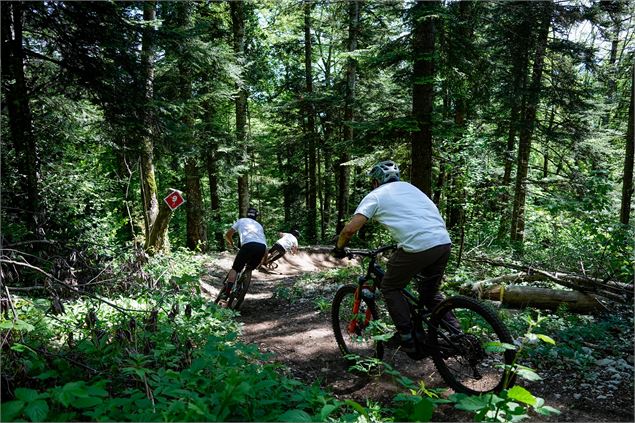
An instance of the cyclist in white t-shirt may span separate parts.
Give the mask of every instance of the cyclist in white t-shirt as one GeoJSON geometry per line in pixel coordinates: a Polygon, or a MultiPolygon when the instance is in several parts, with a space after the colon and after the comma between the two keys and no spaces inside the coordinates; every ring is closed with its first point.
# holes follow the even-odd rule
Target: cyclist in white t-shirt
{"type": "Polygon", "coordinates": [[[270,266],[275,261],[284,256],[287,252],[291,252],[292,254],[296,254],[298,250],[298,239],[300,235],[299,231],[293,228],[289,233],[279,232],[277,236],[281,237],[276,242],[269,250],[263,261],[263,266],[270,266]]]}
{"type": "MultiPolygon", "coordinates": [[[[382,161],[373,167],[369,174],[372,180],[373,190],[362,199],[353,216],[340,233],[332,255],[338,258],[346,257],[344,248],[355,233],[371,218],[386,226],[392,236],[397,242],[398,247],[389,259],[386,272],[381,284],[381,291],[384,296],[389,313],[398,331],[390,343],[400,345],[405,352],[415,351],[408,304],[401,291],[417,273],[424,276],[424,281],[418,288],[420,297],[431,311],[444,298],[438,291],[450,255],[451,241],[443,220],[436,206],[425,194],[412,184],[400,181],[400,172],[397,165],[392,161],[382,161]]],[[[453,316],[447,316],[455,324],[459,324],[453,316]]]]}
{"type": "Polygon", "coordinates": [[[241,271],[247,265],[248,270],[256,269],[261,262],[267,250],[267,243],[263,228],[257,220],[259,213],[257,209],[250,207],[247,211],[246,217],[238,219],[226,233],[224,237],[231,249],[234,247],[233,240],[233,235],[238,232],[241,245],[233,263],[232,268],[229,273],[228,279],[229,285],[235,282],[237,273],[241,271]]]}

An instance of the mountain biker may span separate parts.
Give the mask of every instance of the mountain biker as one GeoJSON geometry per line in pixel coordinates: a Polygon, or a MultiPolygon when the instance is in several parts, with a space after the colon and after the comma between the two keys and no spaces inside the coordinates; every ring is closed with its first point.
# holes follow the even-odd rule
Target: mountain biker
{"type": "Polygon", "coordinates": [[[228,276],[228,289],[231,290],[231,286],[235,282],[237,273],[242,271],[246,264],[249,269],[255,269],[261,262],[267,250],[267,243],[263,228],[257,220],[259,213],[256,208],[251,207],[247,209],[246,218],[239,218],[225,234],[225,238],[230,248],[234,247],[232,236],[238,231],[241,246],[235,258],[231,269],[228,276]]]}
{"type": "Polygon", "coordinates": [[[296,254],[298,250],[298,239],[300,235],[299,231],[293,228],[289,233],[281,232],[278,233],[279,239],[269,250],[263,261],[263,267],[271,264],[275,261],[284,256],[287,252],[291,252],[292,254],[296,254]]]}
{"type": "MultiPolygon", "coordinates": [[[[401,291],[416,274],[424,275],[424,281],[418,288],[420,296],[427,308],[431,310],[444,299],[439,289],[446,265],[450,256],[451,241],[443,219],[434,203],[421,191],[415,186],[400,180],[400,172],[396,163],[390,160],[377,163],[368,174],[370,176],[373,190],[362,199],[353,216],[340,233],[335,247],[331,252],[337,259],[347,256],[344,248],[352,237],[371,217],[386,227],[397,242],[397,248],[391,256],[387,264],[387,269],[380,287],[390,315],[397,330],[387,345],[400,346],[404,352],[414,352],[416,349],[413,337],[408,303],[401,291]]],[[[458,326],[455,316],[448,316],[452,324],[458,326]]]]}

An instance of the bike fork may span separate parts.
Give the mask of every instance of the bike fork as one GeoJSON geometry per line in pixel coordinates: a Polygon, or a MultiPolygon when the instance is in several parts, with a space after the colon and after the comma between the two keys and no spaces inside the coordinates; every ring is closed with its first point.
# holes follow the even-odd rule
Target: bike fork
{"type": "MultiPolygon", "coordinates": [[[[354,301],[353,306],[353,318],[347,326],[347,330],[349,334],[353,334],[357,331],[359,323],[357,316],[358,316],[361,304],[361,289],[357,289],[355,293],[354,301]]],[[[372,317],[370,308],[367,308],[365,312],[364,324],[363,327],[367,327],[372,317]]]]}

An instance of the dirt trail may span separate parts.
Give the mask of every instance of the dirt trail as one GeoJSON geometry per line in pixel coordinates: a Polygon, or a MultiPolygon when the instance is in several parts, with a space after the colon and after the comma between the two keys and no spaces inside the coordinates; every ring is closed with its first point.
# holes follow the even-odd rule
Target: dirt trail
{"type": "MultiPolygon", "coordinates": [[[[322,386],[333,391],[340,399],[349,398],[365,404],[367,399],[376,403],[389,404],[395,395],[404,389],[386,375],[365,381],[347,372],[331,328],[330,310],[322,311],[316,306],[318,298],[332,299],[338,286],[327,281],[318,286],[307,288],[299,292],[294,287],[296,278],[306,273],[350,265],[348,260],[337,260],[323,253],[301,251],[296,255],[287,255],[278,261],[279,267],[271,272],[254,271],[251,285],[238,319],[243,325],[240,341],[258,345],[261,352],[269,354],[269,361],[284,364],[292,376],[308,383],[318,382],[322,386]]],[[[561,410],[561,416],[547,418],[534,416],[530,421],[633,421],[632,388],[632,379],[619,388],[626,397],[600,401],[596,399],[602,392],[580,390],[573,375],[542,375],[546,379],[531,385],[523,384],[533,393],[545,399],[546,403],[561,410]],[[571,385],[568,391],[566,385],[571,385]]],[[[445,387],[444,383],[437,375],[431,360],[412,361],[403,354],[387,351],[384,360],[403,375],[415,381],[423,381],[428,388],[445,387]]],[[[202,281],[202,291],[214,299],[218,291],[220,280],[231,266],[234,254],[223,253],[212,263],[208,264],[209,277],[202,281]]],[[[433,421],[472,421],[471,415],[458,411],[448,405],[436,409],[433,421]]]]}

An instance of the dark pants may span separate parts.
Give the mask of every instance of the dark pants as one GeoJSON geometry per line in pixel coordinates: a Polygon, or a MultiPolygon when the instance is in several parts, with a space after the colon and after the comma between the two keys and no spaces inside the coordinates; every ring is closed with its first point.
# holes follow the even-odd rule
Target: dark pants
{"type": "MultiPolygon", "coordinates": [[[[386,302],[389,313],[399,332],[404,334],[412,331],[408,302],[401,291],[415,275],[420,274],[424,279],[417,287],[421,300],[430,311],[445,298],[438,290],[450,255],[451,245],[447,244],[434,247],[418,253],[409,253],[399,249],[394,252],[387,263],[387,269],[381,284],[381,290],[386,302]]],[[[459,326],[454,316],[447,316],[453,326],[459,326]]]]}
{"type": "Polygon", "coordinates": [[[246,244],[242,245],[233,263],[232,268],[237,272],[241,272],[246,264],[250,270],[255,269],[260,263],[266,251],[266,245],[256,242],[251,242],[246,244]]]}
{"type": "Polygon", "coordinates": [[[277,260],[286,254],[286,251],[283,246],[277,243],[275,243],[271,248],[268,253],[267,264],[271,263],[277,260]]]}

